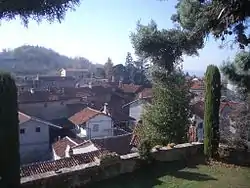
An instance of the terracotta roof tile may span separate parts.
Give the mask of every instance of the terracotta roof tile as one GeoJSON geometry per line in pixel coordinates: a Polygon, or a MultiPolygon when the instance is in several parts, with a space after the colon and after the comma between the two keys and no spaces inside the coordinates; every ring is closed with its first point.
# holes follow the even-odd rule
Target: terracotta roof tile
{"type": "Polygon", "coordinates": [[[74,155],[70,157],[57,160],[53,161],[48,161],[37,163],[29,164],[21,166],[20,173],[21,177],[25,177],[48,172],[60,170],[60,169],[73,167],[79,165],[84,164],[95,161],[95,157],[100,157],[101,155],[109,153],[110,152],[104,149],[102,150],[97,150],[92,152],[75,155],[74,155]]]}
{"type": "Polygon", "coordinates": [[[142,90],[142,86],[141,85],[129,84],[122,84],[122,85],[118,87],[122,90],[124,91],[122,92],[129,93],[135,93],[139,91],[141,88],[142,90]]]}
{"type": "Polygon", "coordinates": [[[77,140],[72,138],[70,138],[66,136],[66,137],[63,138],[59,140],[52,145],[52,147],[57,156],[62,157],[62,158],[65,157],[65,153],[67,146],[70,146],[71,148],[75,146],[76,146],[82,142],[84,141],[77,140]]]}
{"type": "Polygon", "coordinates": [[[193,81],[191,85],[191,89],[196,90],[203,90],[204,88],[205,87],[203,82],[201,81],[193,81]]]}
{"type": "Polygon", "coordinates": [[[138,93],[137,98],[148,98],[152,97],[153,93],[152,88],[145,88],[140,92],[138,93]]]}
{"type": "Polygon", "coordinates": [[[73,124],[77,125],[81,125],[85,123],[89,120],[96,116],[97,115],[101,114],[105,115],[107,114],[105,114],[100,111],[99,111],[88,107],[84,109],[79,112],[78,112],[69,118],[69,119],[73,124]]]}
{"type": "MultiPolygon", "coordinates": [[[[198,101],[192,105],[191,108],[192,112],[196,115],[203,119],[204,117],[204,110],[205,106],[204,101],[198,101]]],[[[234,106],[236,106],[240,103],[237,103],[230,101],[228,102],[221,102],[220,105],[220,113],[222,113],[222,112],[227,106],[231,108],[232,109],[236,107],[234,106]]]]}

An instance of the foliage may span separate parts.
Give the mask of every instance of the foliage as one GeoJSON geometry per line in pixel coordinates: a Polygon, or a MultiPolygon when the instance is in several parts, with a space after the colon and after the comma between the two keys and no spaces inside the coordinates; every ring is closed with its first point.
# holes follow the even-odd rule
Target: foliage
{"type": "Polygon", "coordinates": [[[33,1],[27,0],[9,0],[5,1],[1,1],[0,6],[0,19],[6,19],[8,20],[12,19],[16,19],[17,16],[19,16],[26,26],[28,23],[29,19],[31,19],[35,20],[39,22],[43,19],[47,20],[51,22],[55,20],[61,21],[65,16],[65,15],[68,10],[74,10],[74,7],[80,4],[80,0],[46,0],[48,1],[40,0],[33,1]]]}
{"type": "Polygon", "coordinates": [[[235,57],[233,61],[229,61],[225,62],[224,63],[221,68],[221,70],[223,73],[232,83],[237,85],[239,89],[243,89],[245,92],[249,92],[250,90],[250,52],[246,52],[244,51],[239,53],[235,56],[235,57]]]}
{"type": "Polygon", "coordinates": [[[146,129],[145,137],[146,137],[157,142],[157,144],[167,145],[169,143],[181,143],[186,141],[187,125],[188,127],[190,113],[189,104],[190,100],[189,87],[186,83],[184,74],[180,71],[177,70],[168,75],[157,72],[154,73],[154,77],[157,78],[156,82],[153,86],[153,94],[152,105],[147,106],[144,114],[143,115],[143,122],[146,129]]]}
{"type": "Polygon", "coordinates": [[[110,164],[110,163],[118,161],[120,158],[118,154],[117,156],[117,154],[113,152],[111,153],[104,154],[100,156],[100,163],[103,164],[110,164]]]}
{"type": "Polygon", "coordinates": [[[113,75],[113,63],[111,59],[112,58],[108,58],[107,62],[104,64],[105,78],[109,79],[110,81],[111,79],[111,78],[113,75]]]}
{"type": "Polygon", "coordinates": [[[149,162],[153,159],[152,158],[151,153],[152,145],[151,141],[147,139],[143,139],[140,143],[140,144],[138,148],[139,154],[141,159],[149,162]]]}
{"type": "Polygon", "coordinates": [[[152,22],[147,25],[143,25],[138,22],[136,32],[131,33],[131,38],[132,44],[135,50],[136,55],[151,62],[155,64],[161,68],[166,70],[169,72],[173,71],[182,61],[182,55],[186,54],[187,55],[199,55],[197,50],[203,48],[203,41],[196,37],[190,36],[190,33],[177,28],[166,30],[167,29],[158,30],[157,25],[154,21],[150,21],[152,22]]]}
{"type": "Polygon", "coordinates": [[[204,121],[205,125],[204,144],[204,152],[207,157],[212,157],[216,156],[219,145],[220,132],[219,131],[219,111],[220,107],[221,89],[221,79],[219,70],[217,66],[213,65],[209,65],[207,68],[205,79],[205,104],[204,121]]]}
{"type": "Polygon", "coordinates": [[[94,73],[94,76],[98,78],[105,78],[105,72],[104,68],[98,67],[97,67],[94,73]]]}
{"type": "Polygon", "coordinates": [[[250,11],[249,11],[248,7],[250,7],[250,1],[246,0],[199,0],[179,0],[176,6],[177,12],[176,14],[172,16],[172,20],[185,30],[190,31],[193,36],[199,36],[203,38],[211,34],[216,38],[220,38],[223,42],[227,36],[234,36],[234,42],[239,44],[240,48],[244,48],[246,46],[250,43],[250,37],[247,33],[247,27],[248,29],[250,11]]]}
{"type": "Polygon", "coordinates": [[[20,181],[20,172],[19,167],[20,169],[19,146],[19,127],[17,99],[17,89],[14,81],[9,74],[5,73],[1,73],[0,76],[0,135],[0,147],[1,151],[0,160],[0,176],[1,178],[0,183],[0,187],[19,187],[20,181]]]}
{"type": "Polygon", "coordinates": [[[88,68],[90,71],[99,65],[95,65],[85,58],[70,58],[66,56],[61,55],[54,51],[43,47],[33,46],[22,46],[11,50],[6,50],[0,53],[0,68],[5,71],[12,72],[17,74],[26,75],[46,74],[53,73],[57,72],[60,68],[88,68]]]}

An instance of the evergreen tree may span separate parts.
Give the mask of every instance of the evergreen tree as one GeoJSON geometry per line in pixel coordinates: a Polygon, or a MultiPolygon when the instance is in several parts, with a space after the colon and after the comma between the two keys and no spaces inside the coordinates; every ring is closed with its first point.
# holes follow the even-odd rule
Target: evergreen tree
{"type": "Polygon", "coordinates": [[[1,188],[8,188],[12,187],[14,188],[18,188],[20,183],[20,169],[19,146],[19,123],[18,116],[17,93],[17,89],[14,81],[9,74],[5,73],[1,73],[0,76],[0,148],[1,152],[0,159],[0,178],[1,176],[0,185],[1,188]]]}
{"type": "Polygon", "coordinates": [[[113,77],[113,63],[111,59],[112,58],[108,58],[107,62],[104,64],[105,78],[109,79],[110,82],[111,80],[112,75],[113,77]]]}
{"type": "Polygon", "coordinates": [[[186,137],[187,129],[189,122],[190,113],[189,106],[190,98],[189,91],[189,87],[186,83],[184,74],[180,71],[175,70],[171,74],[159,73],[154,73],[154,78],[156,78],[156,82],[153,86],[153,98],[152,105],[148,106],[143,117],[143,123],[146,128],[143,136],[159,144],[178,143],[182,143],[186,141],[186,137]]]}
{"type": "Polygon", "coordinates": [[[214,157],[216,156],[219,145],[220,136],[219,127],[219,111],[220,107],[221,89],[221,78],[219,70],[217,66],[213,65],[209,65],[207,68],[205,78],[205,110],[204,123],[205,121],[205,129],[204,148],[204,152],[207,157],[214,157]]]}

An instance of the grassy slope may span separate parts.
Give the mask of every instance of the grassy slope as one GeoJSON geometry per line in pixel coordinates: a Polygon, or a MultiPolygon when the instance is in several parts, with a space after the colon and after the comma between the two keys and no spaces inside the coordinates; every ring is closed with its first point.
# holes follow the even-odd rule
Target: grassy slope
{"type": "Polygon", "coordinates": [[[218,188],[250,188],[250,168],[236,167],[227,167],[223,165],[216,164],[211,166],[203,165],[190,165],[184,169],[182,164],[175,164],[161,163],[138,171],[134,173],[125,175],[112,179],[104,181],[91,185],[86,186],[89,188],[96,188],[100,187],[105,188],[164,188],[209,188],[213,187],[218,188]]]}

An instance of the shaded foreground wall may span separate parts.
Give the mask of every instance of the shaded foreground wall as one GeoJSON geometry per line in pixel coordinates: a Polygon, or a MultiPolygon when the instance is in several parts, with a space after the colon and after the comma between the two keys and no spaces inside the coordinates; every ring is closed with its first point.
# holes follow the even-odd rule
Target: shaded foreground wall
{"type": "MultiPolygon", "coordinates": [[[[138,153],[133,153],[131,154],[123,155],[116,159],[103,163],[99,161],[81,165],[70,168],[60,169],[60,171],[54,171],[36,175],[28,177],[21,178],[22,188],[55,188],[72,187],[72,188],[84,185],[84,184],[110,178],[117,176],[121,174],[133,172],[135,170],[140,167],[141,161],[138,153]]],[[[196,143],[194,144],[181,144],[172,149],[168,149],[164,147],[159,149],[153,149],[152,154],[154,159],[158,161],[168,161],[168,162],[180,160],[186,160],[191,159],[195,156],[201,154],[203,150],[203,145],[196,143]]]]}

